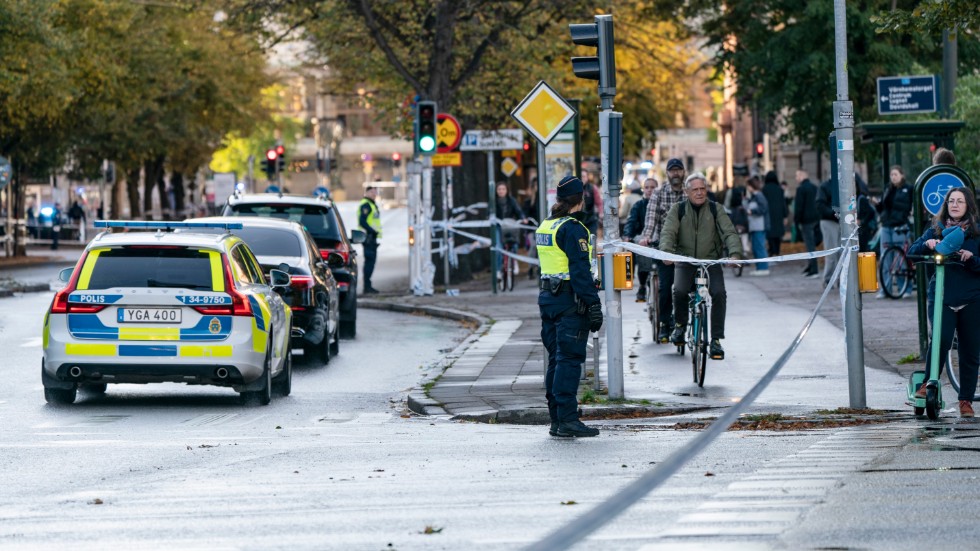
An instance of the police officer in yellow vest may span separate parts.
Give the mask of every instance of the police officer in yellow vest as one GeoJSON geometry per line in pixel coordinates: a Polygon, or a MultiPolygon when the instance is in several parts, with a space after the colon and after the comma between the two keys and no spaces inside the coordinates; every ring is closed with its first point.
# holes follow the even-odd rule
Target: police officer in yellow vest
{"type": "Polygon", "coordinates": [[[548,353],[548,367],[545,378],[546,395],[551,420],[550,435],[562,437],[582,437],[597,436],[599,431],[582,423],[578,417],[577,393],[581,366],[586,357],[586,345],[589,334],[601,328],[603,318],[600,301],[591,270],[590,258],[591,254],[590,234],[583,222],[583,183],[573,175],[560,180],[557,190],[557,202],[552,208],[550,217],[541,223],[536,231],[535,238],[541,271],[538,303],[542,322],[541,336],[548,353]]]}
{"type": "Polygon", "coordinates": [[[373,274],[377,257],[377,252],[382,234],[382,228],[380,220],[380,211],[375,201],[378,194],[377,188],[367,187],[363,198],[359,206],[358,223],[360,229],[366,233],[366,239],[363,244],[365,261],[363,271],[364,280],[363,287],[363,294],[375,294],[379,292],[371,284],[371,278],[373,274]]]}

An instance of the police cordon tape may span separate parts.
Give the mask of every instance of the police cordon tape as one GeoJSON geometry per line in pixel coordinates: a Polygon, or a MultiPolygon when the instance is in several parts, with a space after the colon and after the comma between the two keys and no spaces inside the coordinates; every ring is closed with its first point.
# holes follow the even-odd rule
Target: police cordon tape
{"type": "MultiPolygon", "coordinates": [[[[812,313],[789,346],[760,380],[733,406],[684,447],[676,451],[645,474],[587,512],[538,541],[527,547],[527,551],[563,551],[580,542],[665,482],[729,428],[769,385],[796,350],[809,330],[833,286],[827,285],[812,313]]],[[[838,261],[830,281],[846,273],[851,251],[857,250],[853,245],[830,250],[840,252],[842,258],[838,261]]],[[[707,264],[708,262],[695,261],[691,263],[707,264]]],[[[854,238],[853,233],[848,242],[854,238]]]]}

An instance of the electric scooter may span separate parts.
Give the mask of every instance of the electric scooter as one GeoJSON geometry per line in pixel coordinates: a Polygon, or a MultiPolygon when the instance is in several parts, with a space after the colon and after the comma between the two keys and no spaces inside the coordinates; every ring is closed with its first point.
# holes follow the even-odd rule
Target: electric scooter
{"type": "Polygon", "coordinates": [[[913,406],[913,411],[916,416],[921,416],[924,412],[930,420],[938,419],[939,413],[945,406],[942,399],[940,377],[940,338],[942,327],[942,316],[945,268],[943,255],[935,254],[935,300],[933,310],[932,340],[930,347],[930,356],[928,365],[928,371],[915,371],[910,376],[907,388],[908,404],[913,406]],[[922,399],[915,396],[916,391],[926,379],[928,374],[928,379],[926,397],[922,399]]]}

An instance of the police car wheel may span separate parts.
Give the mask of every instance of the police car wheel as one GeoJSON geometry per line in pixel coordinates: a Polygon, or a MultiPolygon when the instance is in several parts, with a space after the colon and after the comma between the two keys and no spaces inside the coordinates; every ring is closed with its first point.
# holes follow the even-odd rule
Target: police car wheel
{"type": "Polygon", "coordinates": [[[272,380],[277,394],[284,397],[289,395],[291,391],[292,365],[292,354],[287,352],[282,372],[277,377],[272,380]]]}
{"type": "Polygon", "coordinates": [[[49,388],[44,388],[44,394],[46,402],[53,405],[66,405],[71,404],[75,401],[77,393],[77,387],[73,387],[69,389],[49,388]]]}
{"type": "MultiPolygon", "coordinates": [[[[246,391],[241,393],[242,400],[248,403],[256,403],[260,405],[267,405],[271,402],[272,396],[271,361],[271,351],[272,343],[270,337],[270,341],[267,345],[267,350],[263,373],[260,377],[261,381],[261,385],[258,389],[246,391]]],[[[270,335],[275,334],[270,328],[270,335]]]]}

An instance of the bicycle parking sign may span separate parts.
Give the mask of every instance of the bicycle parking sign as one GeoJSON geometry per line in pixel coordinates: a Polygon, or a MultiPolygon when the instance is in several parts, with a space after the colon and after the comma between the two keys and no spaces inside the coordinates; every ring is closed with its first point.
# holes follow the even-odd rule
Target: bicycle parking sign
{"type": "Polygon", "coordinates": [[[938,214],[940,210],[946,195],[950,190],[959,187],[967,187],[961,178],[954,174],[946,172],[941,172],[933,175],[922,184],[921,195],[922,204],[928,212],[934,216],[938,214]]]}

